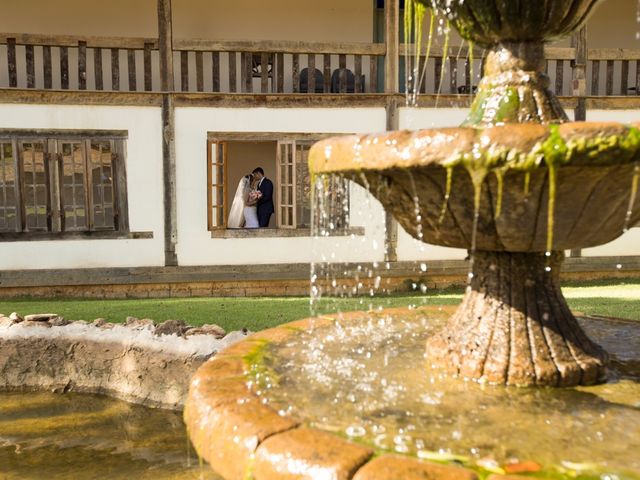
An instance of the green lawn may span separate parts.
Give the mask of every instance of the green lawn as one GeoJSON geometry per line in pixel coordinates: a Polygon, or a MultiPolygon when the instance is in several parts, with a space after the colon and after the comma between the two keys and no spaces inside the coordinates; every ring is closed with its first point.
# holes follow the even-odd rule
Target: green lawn
{"type": "MultiPolygon", "coordinates": [[[[128,316],[153,319],[160,322],[169,319],[182,319],[191,324],[216,323],[229,331],[244,328],[255,331],[309,316],[310,310],[308,298],[195,298],[173,299],[82,300],[72,299],[30,299],[0,300],[0,312],[7,314],[14,311],[24,314],[53,312],[70,319],[92,320],[100,317],[112,322],[121,322],[128,316]]],[[[580,312],[640,320],[640,281],[634,280],[623,283],[603,283],[573,284],[563,289],[572,309],[580,312]]],[[[398,295],[377,298],[325,299],[318,309],[323,313],[381,307],[415,306],[440,304],[455,305],[461,300],[462,289],[451,289],[440,292],[435,292],[425,296],[413,295],[398,295]]]]}

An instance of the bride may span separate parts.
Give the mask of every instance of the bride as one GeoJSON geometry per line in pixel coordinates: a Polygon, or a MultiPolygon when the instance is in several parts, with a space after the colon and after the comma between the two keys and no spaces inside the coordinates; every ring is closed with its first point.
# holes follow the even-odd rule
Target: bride
{"type": "Polygon", "coordinates": [[[257,214],[257,201],[258,197],[255,192],[255,183],[253,179],[253,175],[246,175],[239,182],[229,215],[228,222],[228,228],[258,228],[259,224],[257,214]]]}

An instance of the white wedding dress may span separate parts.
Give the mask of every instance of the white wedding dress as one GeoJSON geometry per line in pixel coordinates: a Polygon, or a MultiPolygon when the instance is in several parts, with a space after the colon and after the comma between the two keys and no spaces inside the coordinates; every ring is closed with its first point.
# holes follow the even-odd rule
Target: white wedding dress
{"type": "Polygon", "coordinates": [[[251,206],[246,205],[251,190],[250,179],[244,176],[239,182],[229,215],[227,224],[228,228],[259,228],[259,223],[257,215],[257,208],[255,205],[251,206]]]}

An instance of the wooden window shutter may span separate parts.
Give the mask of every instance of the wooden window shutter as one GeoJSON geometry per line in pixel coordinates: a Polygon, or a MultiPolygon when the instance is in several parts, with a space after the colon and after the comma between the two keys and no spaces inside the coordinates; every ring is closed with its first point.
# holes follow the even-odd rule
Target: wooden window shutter
{"type": "Polygon", "coordinates": [[[277,222],[279,228],[286,228],[293,229],[297,227],[296,210],[296,141],[278,141],[277,148],[277,210],[277,222]]]}
{"type": "Polygon", "coordinates": [[[227,142],[209,141],[207,151],[207,187],[208,219],[208,229],[210,230],[226,228],[228,213],[226,194],[227,196],[227,142]]]}
{"type": "Polygon", "coordinates": [[[19,191],[18,159],[17,152],[16,143],[10,139],[0,140],[0,232],[19,232],[22,228],[20,216],[21,212],[20,204],[19,191]]]}

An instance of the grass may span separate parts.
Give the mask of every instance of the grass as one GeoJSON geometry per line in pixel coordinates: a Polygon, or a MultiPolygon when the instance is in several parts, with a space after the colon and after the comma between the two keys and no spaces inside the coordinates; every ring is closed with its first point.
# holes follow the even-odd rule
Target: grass
{"type": "MultiPolygon", "coordinates": [[[[82,319],[91,321],[96,318],[103,318],[112,322],[123,322],[127,316],[153,319],[159,322],[170,319],[181,319],[192,325],[216,323],[228,331],[244,328],[254,331],[260,330],[305,317],[310,315],[309,299],[301,297],[287,298],[197,298],[155,299],[93,300],[65,299],[28,299],[0,300],[0,311],[7,315],[15,310],[21,314],[53,312],[73,320],[82,319]]],[[[595,282],[568,285],[563,290],[572,309],[585,313],[640,320],[640,281],[634,280],[625,283],[595,282]]],[[[412,305],[458,304],[462,296],[462,288],[434,292],[425,296],[408,294],[376,298],[326,299],[319,305],[319,311],[323,313],[382,307],[396,307],[412,305]]]]}

